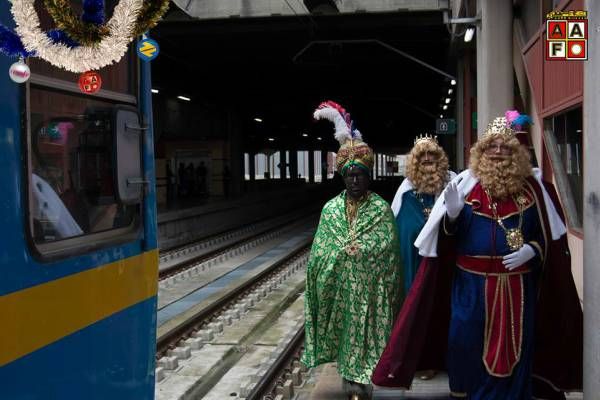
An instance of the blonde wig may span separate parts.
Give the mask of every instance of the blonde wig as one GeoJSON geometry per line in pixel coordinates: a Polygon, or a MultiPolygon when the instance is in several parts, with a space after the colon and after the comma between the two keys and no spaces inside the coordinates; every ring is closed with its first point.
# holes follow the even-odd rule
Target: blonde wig
{"type": "Polygon", "coordinates": [[[493,197],[500,198],[504,198],[518,194],[522,189],[526,178],[532,174],[532,166],[529,152],[519,141],[514,135],[510,135],[499,133],[485,134],[471,149],[470,154],[470,168],[479,179],[483,188],[488,191],[493,197]],[[498,161],[492,160],[485,150],[498,138],[502,139],[504,145],[508,146],[511,150],[511,155],[504,160],[498,161]]]}
{"type": "Polygon", "coordinates": [[[419,140],[414,146],[408,155],[406,162],[406,175],[411,181],[417,192],[437,195],[443,190],[448,180],[448,157],[440,145],[434,140],[419,140]],[[426,151],[433,155],[436,159],[432,166],[424,166],[420,164],[420,158],[426,151]]]}

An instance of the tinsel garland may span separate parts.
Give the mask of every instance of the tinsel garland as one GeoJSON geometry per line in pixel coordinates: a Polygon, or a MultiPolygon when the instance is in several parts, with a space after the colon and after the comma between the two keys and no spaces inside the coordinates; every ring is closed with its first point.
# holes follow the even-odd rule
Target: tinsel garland
{"type": "Polygon", "coordinates": [[[83,5],[83,13],[81,18],[84,22],[88,23],[92,23],[98,25],[103,24],[105,20],[104,7],[104,0],[84,0],[83,5]]]}
{"type": "Polygon", "coordinates": [[[9,29],[2,25],[0,25],[0,52],[10,57],[21,57],[25,58],[33,55],[25,49],[19,37],[13,32],[9,29]]]}
{"type": "MultiPolygon", "coordinates": [[[[26,50],[18,35],[8,28],[0,24],[0,53],[2,53],[9,57],[14,58],[20,57],[25,58],[35,56],[35,52],[30,52],[26,50]]],[[[47,36],[55,43],[62,43],[69,47],[75,47],[79,45],[72,40],[63,32],[59,30],[52,30],[47,32],[47,36]]]]}
{"type": "Polygon", "coordinates": [[[159,21],[168,9],[170,0],[150,0],[145,3],[140,13],[135,27],[133,33],[135,37],[143,34],[152,28],[156,26],[159,21]]]}
{"type": "MultiPolygon", "coordinates": [[[[54,21],[58,28],[66,32],[69,36],[83,45],[90,46],[99,42],[109,35],[109,27],[103,24],[99,24],[92,22],[84,22],[74,13],[68,0],[44,0],[44,5],[47,11],[54,21]]],[[[98,20],[88,13],[84,8],[84,15],[87,19],[98,20]]]]}
{"type": "MultiPolygon", "coordinates": [[[[45,7],[49,14],[53,19],[57,26],[75,40],[84,45],[90,46],[99,42],[108,35],[108,26],[87,22],[91,19],[90,16],[86,16],[85,7],[87,2],[90,10],[101,8],[98,4],[98,0],[87,0],[84,4],[84,15],[80,20],[74,13],[70,5],[69,0],[44,0],[45,7]]],[[[144,2],[133,31],[133,36],[139,36],[155,26],[167,10],[169,5],[169,0],[150,0],[144,2]]],[[[98,18],[94,18],[94,23],[97,19],[98,18]]]]}
{"type": "MultiPolygon", "coordinates": [[[[74,48],[61,44],[53,43],[41,29],[38,15],[34,7],[34,0],[10,0],[12,4],[11,11],[17,25],[16,30],[21,39],[26,50],[30,52],[36,52],[37,56],[58,67],[77,73],[99,69],[120,60],[126,52],[129,44],[133,40],[132,32],[143,4],[143,0],[120,0],[113,12],[113,16],[108,23],[109,35],[93,46],[82,45],[74,48]]],[[[74,38],[67,32],[70,37],[74,38]]]]}
{"type": "Polygon", "coordinates": [[[80,44],[67,35],[64,31],[58,29],[54,29],[47,32],[47,36],[51,39],[53,43],[58,44],[62,44],[70,48],[74,48],[79,46],[80,44]]]}

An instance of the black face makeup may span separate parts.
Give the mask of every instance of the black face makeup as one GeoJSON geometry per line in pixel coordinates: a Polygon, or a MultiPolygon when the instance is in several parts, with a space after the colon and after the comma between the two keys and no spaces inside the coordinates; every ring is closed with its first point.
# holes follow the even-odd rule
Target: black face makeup
{"type": "Polygon", "coordinates": [[[351,198],[355,199],[359,199],[367,193],[370,182],[370,178],[365,170],[357,166],[350,166],[346,171],[344,178],[344,182],[346,187],[347,193],[351,198]]]}

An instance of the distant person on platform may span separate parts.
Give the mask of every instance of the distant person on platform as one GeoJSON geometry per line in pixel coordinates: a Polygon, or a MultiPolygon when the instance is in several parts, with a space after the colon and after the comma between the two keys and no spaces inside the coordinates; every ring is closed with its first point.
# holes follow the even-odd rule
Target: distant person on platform
{"type": "MultiPolygon", "coordinates": [[[[398,228],[400,251],[403,266],[404,288],[405,293],[409,292],[411,286],[422,258],[418,253],[418,249],[414,246],[414,242],[429,217],[434,203],[448,183],[456,174],[448,169],[449,165],[447,155],[439,144],[436,137],[426,134],[418,137],[406,160],[406,176],[399,188],[392,202],[392,208],[398,228]]],[[[431,379],[435,374],[434,370],[425,370],[418,373],[419,377],[424,380],[431,379]]]]}
{"type": "Polygon", "coordinates": [[[414,243],[424,258],[394,328],[392,336],[373,376],[373,383],[385,386],[409,386],[417,366],[425,359],[447,368],[452,399],[497,400],[565,399],[560,390],[577,390],[582,388],[583,316],[570,268],[570,258],[563,219],[557,210],[556,196],[551,186],[542,181],[540,171],[532,168],[529,150],[520,143],[516,133],[529,118],[512,111],[494,120],[471,150],[470,167],[452,180],[435,204],[429,219],[414,243]]]}
{"type": "Polygon", "coordinates": [[[166,198],[167,206],[170,206],[173,202],[175,182],[175,177],[171,168],[170,163],[167,159],[165,169],[166,167],[166,190],[167,194],[166,198]]]}
{"type": "Polygon", "coordinates": [[[202,160],[196,170],[196,176],[198,184],[199,194],[202,196],[208,196],[207,183],[207,169],[203,161],[202,160]]]}
{"type": "Polygon", "coordinates": [[[323,209],[308,263],[305,299],[305,326],[306,332],[305,349],[302,361],[309,367],[331,362],[337,362],[337,368],[344,381],[344,386],[349,398],[353,400],[370,398],[370,376],[387,342],[398,307],[401,302],[402,284],[399,248],[394,217],[386,201],[368,190],[374,157],[372,149],[362,141],[361,135],[354,127],[349,114],[339,105],[330,101],[321,104],[314,114],[315,119],[326,119],[335,123],[335,136],[341,145],[337,158],[337,171],[343,177],[346,190],[326,203],[323,209]]]}

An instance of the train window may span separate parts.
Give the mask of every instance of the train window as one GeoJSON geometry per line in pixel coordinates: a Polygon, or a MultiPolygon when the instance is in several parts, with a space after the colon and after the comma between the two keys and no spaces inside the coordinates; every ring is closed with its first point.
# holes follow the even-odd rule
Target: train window
{"type": "Polygon", "coordinates": [[[114,150],[113,116],[115,104],[103,99],[57,91],[32,85],[29,94],[29,154],[30,180],[29,184],[30,225],[34,242],[40,244],[131,226],[139,212],[138,205],[125,205],[117,200],[114,175],[114,150]]]}

